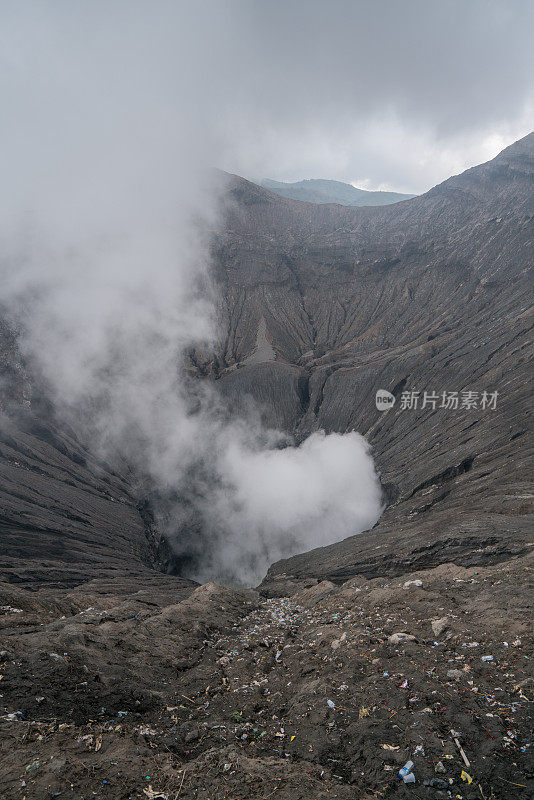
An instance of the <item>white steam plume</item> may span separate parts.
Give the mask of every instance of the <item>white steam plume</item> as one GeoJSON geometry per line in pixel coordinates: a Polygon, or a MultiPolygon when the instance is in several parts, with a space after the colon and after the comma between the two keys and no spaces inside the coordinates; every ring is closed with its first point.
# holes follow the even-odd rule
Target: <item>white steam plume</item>
{"type": "Polygon", "coordinates": [[[197,571],[198,580],[206,580],[215,572],[230,582],[242,574],[251,585],[258,583],[273,561],[316,547],[324,546],[371,527],[377,520],[380,508],[380,490],[366,440],[356,433],[326,435],[320,432],[310,435],[299,447],[265,450],[249,449],[237,438],[233,439],[219,461],[219,469],[225,483],[212,492],[211,505],[205,514],[205,526],[214,545],[197,571]]]}
{"type": "Polygon", "coordinates": [[[47,245],[49,235],[33,233],[31,250],[4,260],[2,297],[10,306],[21,328],[20,345],[27,356],[37,365],[62,416],[97,453],[108,459],[125,458],[160,500],[156,504],[161,527],[177,553],[186,557],[183,573],[202,581],[210,579],[249,585],[257,583],[274,560],[338,540],[372,526],[380,513],[380,488],[366,441],[357,434],[313,434],[298,447],[285,447],[283,434],[263,430],[253,418],[244,423],[230,420],[209,385],[186,383],[182,368],[184,350],[192,344],[213,337],[213,307],[209,300],[206,244],[187,216],[166,230],[153,219],[149,231],[136,222],[131,233],[117,234],[104,225],[99,236],[66,239],[54,247],[47,245]]]}
{"type": "Polygon", "coordinates": [[[14,133],[1,150],[6,181],[1,192],[0,303],[20,328],[20,346],[44,378],[59,413],[95,451],[109,459],[125,459],[156,496],[159,521],[192,577],[254,584],[273,560],[356,533],[374,524],[380,512],[380,487],[364,440],[355,433],[344,436],[315,434],[299,447],[281,447],[284,437],[248,421],[230,420],[216,393],[203,383],[186,382],[182,368],[184,353],[192,343],[216,341],[213,289],[209,280],[209,233],[221,224],[220,189],[214,174],[205,172],[206,162],[216,161],[222,138],[208,125],[205,107],[200,114],[190,71],[200,65],[185,30],[176,35],[184,54],[172,65],[176,98],[164,82],[168,65],[164,57],[154,65],[160,34],[164,54],[171,38],[160,23],[143,27],[137,14],[128,15],[129,4],[115,5],[110,24],[96,29],[87,4],[78,19],[63,5],[64,17],[58,22],[48,4],[34,6],[36,18],[11,25],[16,48],[7,52],[4,80],[10,77],[7,120],[14,133]],[[65,63],[59,45],[73,41],[79,49],[65,63]],[[146,103],[138,108],[139,86],[146,103]],[[182,104],[178,115],[171,103],[182,104]]]}

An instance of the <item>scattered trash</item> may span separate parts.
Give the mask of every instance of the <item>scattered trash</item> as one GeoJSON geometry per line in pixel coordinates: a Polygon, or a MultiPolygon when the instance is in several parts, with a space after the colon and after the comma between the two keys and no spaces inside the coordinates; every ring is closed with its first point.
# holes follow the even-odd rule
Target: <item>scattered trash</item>
{"type": "Polygon", "coordinates": [[[148,787],[143,788],[143,793],[151,800],[168,800],[168,795],[161,791],[153,790],[152,785],[150,783],[148,787]]]}
{"type": "MultiPolygon", "coordinates": [[[[287,759],[290,772],[308,761],[302,796],[341,797],[337,775],[349,776],[372,796],[457,797],[488,799],[491,780],[502,780],[503,797],[513,780],[519,780],[532,749],[524,727],[530,693],[526,679],[530,641],[524,632],[525,645],[507,647],[502,641],[501,617],[493,631],[487,610],[457,596],[470,591],[468,581],[453,593],[429,575],[425,603],[412,602],[417,592],[401,592],[402,579],[353,579],[364,587],[357,596],[352,580],[327,604],[305,607],[286,597],[254,600],[254,608],[228,622],[229,611],[225,611],[223,629],[210,618],[198,633],[184,629],[173,641],[172,659],[162,648],[161,635],[174,637],[174,628],[166,621],[160,632],[151,618],[159,616],[156,605],[140,599],[139,628],[125,655],[99,647],[109,634],[96,618],[85,615],[83,639],[89,655],[76,645],[80,615],[69,614],[63,627],[44,610],[44,623],[23,640],[37,639],[30,661],[14,635],[6,658],[0,651],[0,683],[7,735],[25,744],[17,766],[16,788],[20,790],[22,776],[33,786],[24,793],[53,790],[58,753],[66,752],[68,768],[80,759],[96,766],[87,776],[87,796],[123,793],[148,800],[175,800],[182,775],[172,770],[159,771],[172,741],[188,763],[191,791],[179,793],[178,800],[200,793],[203,780],[223,783],[229,797],[248,785],[251,771],[265,773],[265,785],[253,784],[259,798],[277,795],[276,783],[283,780],[279,759],[287,759]],[[131,778],[130,764],[135,764],[137,787],[124,788],[121,782],[131,778]],[[473,650],[486,654],[491,646],[494,663],[485,665],[473,650]],[[84,716],[67,716],[77,700],[84,716]],[[27,672],[39,668],[32,692],[27,672]],[[131,655],[134,684],[124,668],[131,655]],[[70,731],[59,726],[62,719],[75,722],[70,731]],[[322,764],[321,750],[326,746],[331,760],[322,764]],[[11,695],[11,685],[20,672],[21,683],[11,695]],[[365,741],[365,760],[359,758],[360,741],[365,741]],[[112,679],[115,693],[111,701],[107,681],[112,679]],[[314,786],[323,767],[321,791],[314,786]],[[447,720],[459,728],[448,733],[447,720]],[[345,727],[359,736],[343,736],[345,727]],[[482,642],[470,641],[476,631],[482,642]]],[[[129,608],[110,611],[114,637],[125,636],[116,617],[125,616],[129,608]]],[[[25,621],[21,620],[4,617],[4,624],[25,621]]],[[[179,619],[173,603],[172,619],[179,619]]]]}
{"type": "Polygon", "coordinates": [[[463,677],[465,673],[463,670],[455,669],[450,669],[452,670],[448,670],[447,675],[448,678],[453,678],[457,679],[463,677]]]}
{"type": "Polygon", "coordinates": [[[414,762],[410,760],[408,760],[404,766],[400,769],[398,773],[399,777],[403,778],[409,774],[412,770],[414,766],[414,762]]]}
{"type": "Polygon", "coordinates": [[[493,655],[484,655],[486,656],[482,656],[481,659],[484,662],[490,662],[494,660],[494,659],[493,655]]]}
{"type": "Polygon", "coordinates": [[[156,730],[155,730],[147,725],[143,725],[139,726],[135,729],[140,735],[147,736],[154,736],[157,734],[156,730]]]}
{"type": "Polygon", "coordinates": [[[399,632],[393,634],[388,637],[388,642],[391,644],[398,644],[404,642],[416,641],[416,637],[412,635],[408,634],[404,632],[399,632]]]}
{"type": "Polygon", "coordinates": [[[412,586],[417,587],[421,587],[423,584],[422,580],[418,579],[417,579],[407,581],[403,584],[403,588],[406,589],[412,586]]]}
{"type": "Polygon", "coordinates": [[[16,711],[18,712],[12,712],[5,715],[0,718],[4,720],[7,721],[16,721],[22,716],[22,712],[20,711],[16,711]]]}
{"type": "Polygon", "coordinates": [[[432,779],[424,781],[424,785],[434,788],[443,790],[449,788],[449,783],[447,780],[434,778],[432,779]]]}
{"type": "Polygon", "coordinates": [[[345,631],[340,638],[333,641],[331,645],[331,648],[335,650],[339,648],[343,642],[345,642],[347,638],[347,635],[345,631]]]}
{"type": "Polygon", "coordinates": [[[54,652],[49,652],[49,657],[57,661],[67,662],[67,659],[62,655],[58,654],[54,652]]]}
{"type": "Polygon", "coordinates": [[[435,636],[440,636],[449,626],[449,621],[448,617],[444,617],[439,619],[432,621],[431,626],[433,632],[435,636]]]}
{"type": "Polygon", "coordinates": [[[471,766],[469,761],[457,737],[460,735],[458,732],[451,730],[452,735],[455,743],[465,764],[468,768],[471,766]]]}

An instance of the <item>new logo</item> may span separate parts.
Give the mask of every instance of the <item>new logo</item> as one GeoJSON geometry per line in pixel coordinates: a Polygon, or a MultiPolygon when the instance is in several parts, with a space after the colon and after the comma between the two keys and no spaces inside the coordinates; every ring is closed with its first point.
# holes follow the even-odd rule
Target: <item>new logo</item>
{"type": "Polygon", "coordinates": [[[395,400],[395,396],[386,390],[380,389],[376,393],[376,406],[379,411],[385,411],[394,406],[395,400]]]}

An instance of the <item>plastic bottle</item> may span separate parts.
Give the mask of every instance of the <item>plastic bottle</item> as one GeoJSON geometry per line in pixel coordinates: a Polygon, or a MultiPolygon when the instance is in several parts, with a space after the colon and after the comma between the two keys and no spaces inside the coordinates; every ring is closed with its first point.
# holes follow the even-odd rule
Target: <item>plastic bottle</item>
{"type": "Polygon", "coordinates": [[[414,765],[413,761],[410,760],[406,762],[406,764],[399,770],[399,774],[398,772],[399,777],[403,778],[409,774],[412,770],[414,765]]]}

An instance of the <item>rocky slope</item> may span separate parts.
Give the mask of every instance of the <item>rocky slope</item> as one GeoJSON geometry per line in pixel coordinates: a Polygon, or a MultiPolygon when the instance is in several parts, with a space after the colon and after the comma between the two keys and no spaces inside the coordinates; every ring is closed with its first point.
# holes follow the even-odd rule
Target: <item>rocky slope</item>
{"type": "Polygon", "coordinates": [[[525,550],[532,521],[532,440],[527,428],[532,330],[531,288],[534,247],[534,137],[533,133],[487,163],[452,178],[420,197],[390,207],[357,209],[306,204],[280,198],[238,178],[229,180],[234,203],[228,217],[228,230],[217,246],[218,277],[224,296],[225,336],[215,371],[221,391],[238,402],[249,392],[263,408],[266,421],[303,437],[313,430],[358,430],[371,442],[390,506],[372,532],[273,566],[266,584],[274,591],[273,580],[283,574],[344,580],[354,574],[385,575],[450,561],[469,565],[494,562],[525,550]],[[263,363],[249,363],[262,323],[275,357],[263,363]],[[376,390],[387,389],[397,397],[396,405],[385,413],[375,407],[376,390]],[[402,392],[420,392],[418,409],[402,409],[402,392]],[[459,392],[459,409],[441,408],[442,392],[459,392]],[[481,408],[482,392],[499,392],[495,410],[481,408]],[[461,408],[463,391],[477,392],[477,408],[461,408]],[[421,408],[425,392],[438,394],[437,405],[421,408]]]}
{"type": "MultiPolygon", "coordinates": [[[[0,322],[0,579],[35,589],[44,585],[63,587],[73,586],[95,578],[126,578],[149,580],[165,554],[148,513],[136,494],[134,476],[125,468],[122,472],[97,460],[77,439],[74,432],[56,418],[54,411],[39,392],[18,351],[14,332],[0,322]]],[[[176,590],[194,585],[189,581],[176,579],[176,590]]]]}

